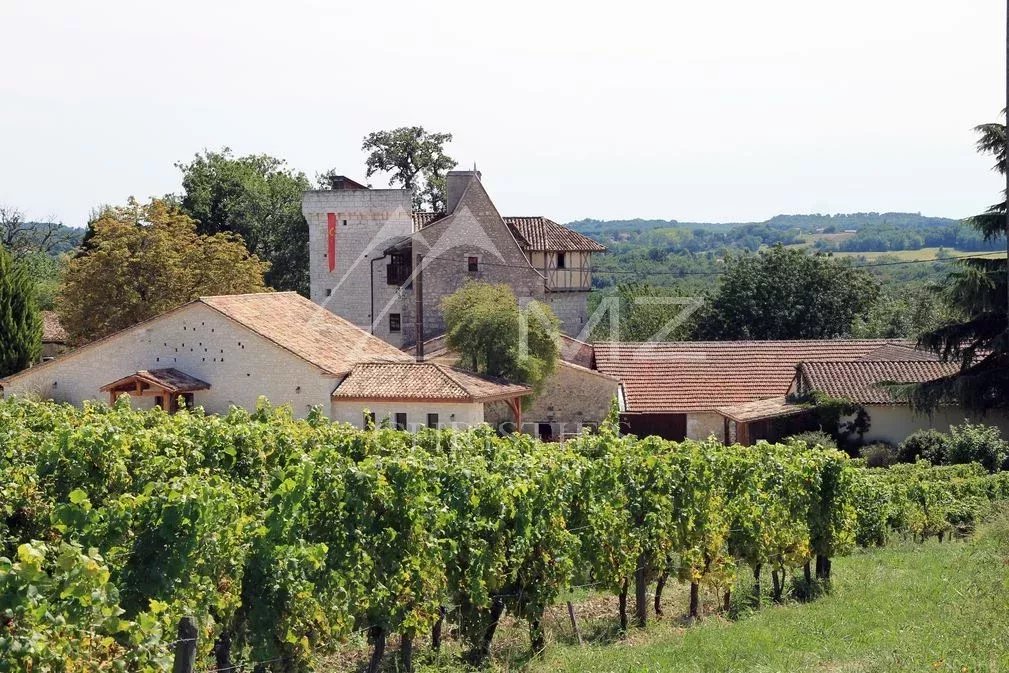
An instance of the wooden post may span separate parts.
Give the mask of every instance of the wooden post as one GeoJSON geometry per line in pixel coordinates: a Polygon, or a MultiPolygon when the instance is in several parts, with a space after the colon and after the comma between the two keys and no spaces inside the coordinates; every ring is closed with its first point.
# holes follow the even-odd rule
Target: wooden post
{"type": "Polygon", "coordinates": [[[581,647],[583,643],[576,617],[574,607],[572,601],[567,601],[567,607],[569,618],[579,645],[581,647]]]}
{"type": "Polygon", "coordinates": [[[197,641],[196,640],[198,632],[195,617],[187,616],[181,618],[178,626],[177,639],[175,645],[175,654],[172,673],[195,673],[197,641]]]}

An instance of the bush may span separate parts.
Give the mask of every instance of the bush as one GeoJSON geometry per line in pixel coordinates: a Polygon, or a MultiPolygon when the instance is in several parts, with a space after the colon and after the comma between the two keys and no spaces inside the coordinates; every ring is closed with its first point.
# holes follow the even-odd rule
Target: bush
{"type": "Polygon", "coordinates": [[[936,430],[930,429],[916,432],[909,436],[897,448],[897,460],[902,463],[915,463],[920,459],[924,459],[935,465],[942,465],[948,463],[948,452],[949,436],[936,430]]]}
{"type": "Polygon", "coordinates": [[[968,423],[958,426],[951,426],[950,431],[948,449],[948,464],[962,464],[974,462],[980,463],[988,472],[996,472],[1005,469],[1009,460],[1009,443],[1002,439],[998,427],[979,424],[968,423]]]}
{"type": "Polygon", "coordinates": [[[785,441],[789,443],[799,444],[809,449],[819,446],[826,449],[838,449],[837,443],[833,437],[826,433],[821,431],[808,431],[788,437],[785,441]]]}
{"type": "Polygon", "coordinates": [[[888,467],[898,462],[898,453],[896,448],[890,444],[883,442],[877,442],[865,446],[860,449],[860,457],[864,459],[867,467],[888,467]]]}

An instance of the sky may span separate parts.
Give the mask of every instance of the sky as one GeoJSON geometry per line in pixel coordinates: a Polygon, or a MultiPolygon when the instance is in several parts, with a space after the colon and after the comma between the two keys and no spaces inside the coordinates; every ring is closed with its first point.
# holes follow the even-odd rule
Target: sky
{"type": "Polygon", "coordinates": [[[0,0],[0,203],[82,227],[93,207],[180,191],[178,163],[207,148],[274,155],[311,177],[330,168],[363,181],[362,138],[371,131],[413,125],[455,134],[447,152],[465,169],[476,164],[493,199],[505,215],[544,215],[556,220],[648,218],[714,222],[760,221],[776,214],[903,211],[950,217],[973,215],[999,199],[1001,180],[974,148],[973,125],[994,120],[1005,106],[1005,5],[991,0],[849,0],[839,3],[793,0],[689,2],[511,0],[507,2],[284,0],[142,2],[135,0],[0,0]]]}

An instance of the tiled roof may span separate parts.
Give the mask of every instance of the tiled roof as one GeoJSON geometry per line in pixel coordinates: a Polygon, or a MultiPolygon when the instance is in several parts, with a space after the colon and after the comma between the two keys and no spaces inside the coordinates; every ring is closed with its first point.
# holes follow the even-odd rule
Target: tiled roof
{"type": "Polygon", "coordinates": [[[846,362],[826,361],[807,361],[798,366],[798,374],[802,380],[804,388],[836,398],[843,398],[859,404],[892,404],[901,402],[882,384],[902,384],[921,383],[956,373],[958,364],[929,360],[912,361],[904,360],[846,362]]]}
{"type": "Polygon", "coordinates": [[[862,360],[871,361],[940,361],[939,357],[933,353],[917,349],[908,344],[900,343],[888,343],[874,350],[866,355],[862,360]]]}
{"type": "Polygon", "coordinates": [[[43,343],[66,343],[67,339],[67,334],[61,323],[57,314],[53,311],[41,311],[43,326],[43,334],[42,339],[43,343]]]}
{"type": "Polygon", "coordinates": [[[357,364],[333,392],[333,398],[360,400],[407,400],[485,402],[523,396],[532,393],[531,388],[502,380],[479,376],[463,370],[432,362],[409,362],[395,363],[379,362],[357,364]]]}
{"type": "Polygon", "coordinates": [[[806,406],[789,403],[785,397],[776,397],[728,407],[722,407],[717,410],[720,414],[738,422],[750,422],[773,418],[792,416],[808,410],[806,406]]]}
{"type": "MultiPolygon", "coordinates": [[[[592,239],[544,217],[534,216],[532,217],[503,217],[504,221],[514,233],[523,249],[539,251],[570,251],[603,252],[607,248],[592,239]]],[[[422,212],[413,212],[414,229],[419,230],[445,217],[446,213],[422,212]]]]}
{"type": "Polygon", "coordinates": [[[518,237],[523,249],[539,251],[570,251],[603,252],[606,248],[594,240],[544,217],[505,217],[504,220],[518,237]]]}
{"type": "Polygon", "coordinates": [[[600,342],[593,344],[597,370],[620,379],[623,385],[627,412],[685,412],[708,411],[786,394],[794,377],[797,363],[812,360],[854,361],[890,342],[886,340],[802,340],[798,341],[743,341],[642,343],[600,342]]]}
{"type": "Polygon", "coordinates": [[[358,363],[371,360],[408,361],[410,357],[396,348],[294,292],[249,294],[201,297],[199,301],[328,373],[338,375],[346,374],[358,363]]]}
{"type": "Polygon", "coordinates": [[[173,368],[164,368],[149,370],[141,370],[133,374],[101,387],[102,391],[111,390],[131,381],[141,381],[155,386],[172,393],[180,393],[206,390],[211,387],[209,383],[173,368]]]}

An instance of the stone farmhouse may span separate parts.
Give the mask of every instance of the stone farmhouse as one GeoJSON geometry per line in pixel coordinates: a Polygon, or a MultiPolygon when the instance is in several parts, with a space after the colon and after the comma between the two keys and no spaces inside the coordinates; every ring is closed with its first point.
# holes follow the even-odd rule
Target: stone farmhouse
{"type": "Polygon", "coordinates": [[[422,316],[421,343],[445,333],[439,306],[442,299],[470,280],[509,284],[521,301],[538,300],[548,304],[561,320],[564,333],[577,336],[588,320],[587,298],[591,287],[592,255],[606,251],[602,245],[544,217],[502,217],[489,196],[479,171],[450,171],[446,183],[447,209],[443,213],[412,212],[412,191],[401,189],[371,189],[343,176],[333,178],[332,189],[305,192],[302,207],[309,227],[311,300],[396,347],[417,345],[418,308],[422,316]],[[422,302],[417,301],[417,287],[422,285],[422,302]]]}
{"type": "MultiPolygon", "coordinates": [[[[907,403],[894,398],[889,385],[920,383],[953,373],[956,365],[939,362],[933,355],[916,350],[912,342],[885,340],[801,340],[793,341],[756,341],[633,343],[608,342],[592,344],[592,366],[620,381],[619,401],[623,431],[636,435],[657,435],[674,440],[715,438],[726,443],[752,444],[760,440],[774,441],[795,433],[820,427],[808,406],[796,401],[815,392],[849,401],[863,408],[869,416],[869,431],[861,438],[866,442],[884,441],[895,444],[918,430],[933,428],[943,430],[972,418],[964,409],[949,405],[930,415],[914,413],[907,403]]],[[[1009,431],[1009,416],[992,412],[983,420],[1009,431]]]]}
{"type": "Polygon", "coordinates": [[[112,401],[125,393],[135,407],[175,410],[181,397],[187,406],[200,406],[210,413],[227,413],[232,406],[254,409],[262,396],[275,405],[289,405],[296,417],[303,417],[318,406],[331,418],[363,427],[370,419],[412,429],[422,425],[464,427],[484,422],[486,404],[499,403],[519,417],[521,399],[532,392],[525,386],[480,377],[445,364],[415,361],[411,356],[294,293],[265,293],[257,294],[205,297],[1,380],[4,395],[32,396],[80,405],[88,400],[112,401]]]}

